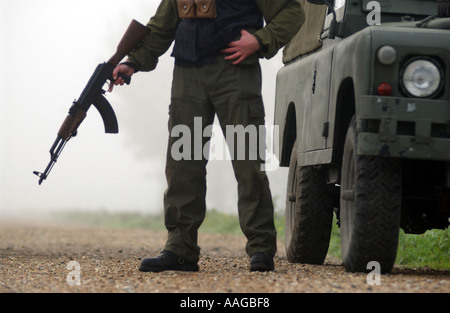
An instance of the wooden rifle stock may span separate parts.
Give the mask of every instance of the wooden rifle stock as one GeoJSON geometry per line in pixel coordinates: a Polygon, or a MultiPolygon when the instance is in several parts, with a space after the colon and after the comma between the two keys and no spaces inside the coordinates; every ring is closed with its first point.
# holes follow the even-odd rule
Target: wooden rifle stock
{"type": "Polygon", "coordinates": [[[138,44],[142,41],[145,36],[149,31],[149,29],[135,20],[132,20],[122,39],[118,44],[116,53],[108,60],[108,64],[109,63],[115,66],[119,64],[120,61],[134,49],[135,49],[138,44]]]}

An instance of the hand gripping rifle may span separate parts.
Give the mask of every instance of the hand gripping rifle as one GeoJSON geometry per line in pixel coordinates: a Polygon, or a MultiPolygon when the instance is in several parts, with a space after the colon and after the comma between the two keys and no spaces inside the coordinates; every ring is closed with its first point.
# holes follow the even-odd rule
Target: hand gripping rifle
{"type": "MultiPolygon", "coordinates": [[[[107,80],[114,81],[112,74],[114,69],[124,57],[128,54],[143,40],[149,29],[135,20],[133,20],[118,45],[116,53],[106,62],[98,65],[80,96],[78,100],[73,102],[68,115],[65,119],[58,132],[57,137],[50,150],[51,159],[47,167],[43,173],[35,171],[33,173],[39,177],[39,185],[46,179],[66,144],[72,137],[76,136],[77,130],[84,119],[89,108],[93,105],[97,108],[103,120],[105,133],[118,133],[118,123],[113,109],[104,96],[105,91],[102,89],[107,80]]],[[[130,83],[131,78],[124,75],[120,75],[126,83],[130,83]]]]}

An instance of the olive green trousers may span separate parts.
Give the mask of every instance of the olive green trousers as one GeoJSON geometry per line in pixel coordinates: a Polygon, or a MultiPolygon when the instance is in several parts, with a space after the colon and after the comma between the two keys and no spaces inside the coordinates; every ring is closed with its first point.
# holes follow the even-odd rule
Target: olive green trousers
{"type": "MultiPolygon", "coordinates": [[[[204,219],[206,212],[206,166],[209,159],[202,150],[211,138],[201,135],[205,127],[212,125],[216,115],[225,136],[227,127],[239,125],[245,126],[254,125],[258,132],[258,139],[265,134],[259,131],[259,126],[264,124],[264,108],[261,93],[261,70],[259,65],[233,65],[220,57],[216,63],[200,67],[183,67],[175,66],[174,71],[170,109],[169,128],[170,133],[167,153],[166,168],[167,188],[164,195],[165,224],[168,231],[168,239],[164,248],[189,261],[198,262],[201,248],[197,244],[198,230],[204,219]],[[190,138],[181,138],[189,134],[190,138]],[[190,130],[190,134],[184,130],[190,130]]],[[[250,257],[257,252],[263,252],[274,256],[276,252],[276,233],[273,217],[274,211],[272,198],[266,173],[261,170],[262,157],[251,157],[249,146],[255,147],[254,137],[248,136],[246,142],[234,140],[233,148],[230,152],[238,190],[238,212],[240,226],[247,239],[246,252],[250,257]],[[244,157],[240,154],[244,150],[244,157]]],[[[223,190],[224,196],[228,190],[223,190]]]]}

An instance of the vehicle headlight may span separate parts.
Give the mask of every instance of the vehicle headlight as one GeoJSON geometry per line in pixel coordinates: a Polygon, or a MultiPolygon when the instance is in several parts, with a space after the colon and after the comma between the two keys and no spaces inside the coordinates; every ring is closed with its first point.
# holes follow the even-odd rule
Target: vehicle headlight
{"type": "Polygon", "coordinates": [[[411,96],[423,98],[429,97],[435,94],[438,90],[441,85],[441,73],[439,69],[435,63],[427,59],[415,59],[405,65],[404,70],[402,76],[402,81],[403,85],[406,90],[411,96]]]}

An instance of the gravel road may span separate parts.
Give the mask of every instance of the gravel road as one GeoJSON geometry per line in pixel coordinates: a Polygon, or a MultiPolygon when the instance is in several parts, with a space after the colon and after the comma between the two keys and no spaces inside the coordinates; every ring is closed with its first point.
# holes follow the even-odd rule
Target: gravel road
{"type": "Polygon", "coordinates": [[[440,271],[429,269],[408,269],[395,267],[391,274],[381,276],[379,285],[368,284],[366,273],[346,273],[339,260],[327,259],[323,266],[292,264],[286,260],[283,243],[279,243],[279,252],[275,259],[276,271],[267,273],[253,273],[248,271],[249,261],[244,251],[245,241],[243,236],[210,234],[201,233],[199,243],[203,249],[200,261],[200,271],[195,273],[170,272],[156,273],[142,273],[137,270],[142,257],[159,255],[165,241],[166,233],[139,229],[110,229],[37,223],[0,223],[0,293],[74,293],[144,292],[155,293],[383,293],[450,293],[450,271],[440,271]],[[73,264],[80,264],[79,270],[75,267],[66,268],[73,264]],[[79,278],[79,285],[75,284],[75,278],[79,278]]]}

